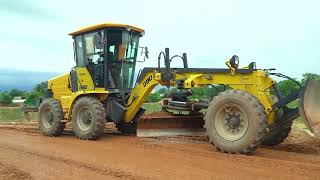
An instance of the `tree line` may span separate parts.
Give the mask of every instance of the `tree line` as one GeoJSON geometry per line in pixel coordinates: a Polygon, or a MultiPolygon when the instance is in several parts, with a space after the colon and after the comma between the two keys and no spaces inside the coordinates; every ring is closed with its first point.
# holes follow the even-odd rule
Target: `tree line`
{"type": "Polygon", "coordinates": [[[34,88],[30,91],[21,90],[17,89],[12,89],[9,91],[0,92],[0,103],[9,104],[11,104],[13,100],[14,97],[21,97],[22,99],[26,99],[26,101],[24,103],[28,105],[37,105],[39,98],[44,96],[46,91],[46,82],[42,82],[34,86],[34,88]]]}
{"type": "MultiPolygon", "coordinates": [[[[37,105],[39,98],[44,96],[46,91],[46,82],[42,82],[34,86],[34,88],[30,91],[26,91],[15,89],[8,91],[0,92],[0,103],[8,104],[12,103],[13,98],[18,96],[26,99],[25,104],[30,105],[37,105]]],[[[215,96],[220,92],[229,88],[222,85],[211,85],[213,86],[201,87],[192,89],[192,95],[188,98],[201,100],[210,99],[215,96]]],[[[281,91],[284,96],[287,96],[293,92],[299,90],[299,85],[291,80],[283,80],[278,82],[281,91]]],[[[146,102],[157,102],[163,99],[167,89],[163,87],[152,93],[147,97],[146,102]]],[[[307,79],[311,79],[320,80],[320,75],[312,73],[304,73],[301,81],[297,81],[303,85],[307,79]]],[[[169,88],[170,93],[178,93],[179,90],[175,88],[169,88]]]]}
{"type": "MultiPolygon", "coordinates": [[[[188,98],[192,99],[203,100],[210,100],[220,92],[224,91],[225,90],[229,88],[222,85],[212,85],[212,86],[193,88],[192,91],[192,95],[188,98]]],[[[295,82],[291,80],[282,80],[278,82],[278,84],[283,96],[287,96],[296,91],[299,89],[299,85],[295,82]]],[[[149,102],[157,102],[163,99],[166,92],[166,88],[160,88],[155,92],[149,95],[146,101],[149,102]]],[[[319,74],[309,73],[305,73],[300,81],[296,80],[298,82],[302,85],[309,79],[320,80],[320,76],[319,74]]],[[[179,91],[175,88],[170,88],[169,90],[169,94],[172,93],[176,93],[179,91]]]]}

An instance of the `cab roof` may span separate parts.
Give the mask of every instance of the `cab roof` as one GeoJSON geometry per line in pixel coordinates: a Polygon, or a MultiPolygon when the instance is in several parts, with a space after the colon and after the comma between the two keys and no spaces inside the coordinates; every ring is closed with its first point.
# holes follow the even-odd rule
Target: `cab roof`
{"type": "Polygon", "coordinates": [[[131,29],[138,32],[143,33],[144,33],[144,30],[140,28],[133,26],[125,24],[108,23],[100,23],[102,24],[97,24],[89,26],[84,27],[77,30],[73,32],[69,33],[69,35],[74,36],[78,35],[82,33],[88,32],[94,30],[102,28],[126,28],[131,29]]]}

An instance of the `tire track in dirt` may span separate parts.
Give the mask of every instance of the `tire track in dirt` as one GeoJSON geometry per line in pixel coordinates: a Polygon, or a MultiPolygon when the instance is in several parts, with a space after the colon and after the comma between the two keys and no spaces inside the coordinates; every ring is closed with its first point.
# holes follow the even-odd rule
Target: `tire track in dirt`
{"type": "MultiPolygon", "coordinates": [[[[318,165],[315,165],[314,162],[298,162],[294,160],[290,160],[277,157],[269,157],[268,155],[263,157],[257,156],[256,154],[250,155],[245,155],[247,156],[236,154],[238,155],[229,154],[217,152],[213,146],[207,151],[202,151],[198,149],[186,149],[182,147],[176,147],[174,146],[169,148],[171,152],[179,154],[184,153],[193,154],[197,154],[198,156],[210,158],[214,156],[215,158],[226,159],[229,161],[237,162],[241,162],[243,159],[243,157],[249,158],[251,161],[255,163],[263,161],[267,164],[271,161],[277,161],[277,163],[271,162],[271,164],[269,165],[281,167],[285,165],[287,167],[292,171],[304,169],[302,168],[307,165],[311,168],[316,170],[320,170],[318,165]],[[293,164],[287,164],[291,162],[293,164]]],[[[187,137],[182,136],[178,137],[168,137],[146,138],[137,138],[141,140],[133,141],[128,141],[129,144],[139,145],[135,147],[156,152],[164,152],[168,150],[168,144],[186,143],[207,144],[208,143],[205,137],[187,137]]],[[[39,133],[36,127],[32,128],[10,127],[5,127],[0,127],[0,128],[20,131],[34,133],[39,133]]],[[[283,147],[290,146],[295,147],[298,145],[285,144],[284,146],[283,144],[275,147],[265,147],[261,149],[275,150],[280,149],[288,149],[283,147]]],[[[71,130],[67,130],[66,134],[70,135],[72,132],[71,130]]],[[[286,153],[291,153],[286,151],[282,151],[286,153]]],[[[136,138],[132,136],[128,136],[132,138],[136,138]]],[[[318,151],[314,151],[316,155],[318,151]]]]}
{"type": "MultiPolygon", "coordinates": [[[[129,179],[151,179],[155,176],[159,177],[163,177],[162,172],[169,172],[164,168],[160,169],[156,165],[163,162],[161,160],[145,161],[145,163],[152,163],[150,168],[148,164],[143,171],[135,173],[135,165],[139,164],[132,161],[138,159],[132,157],[137,156],[143,158],[149,158],[143,154],[148,154],[151,158],[158,158],[155,156],[162,156],[175,165],[170,167],[176,167],[180,173],[170,172],[180,178],[181,174],[183,168],[187,169],[192,168],[199,173],[192,173],[199,176],[201,172],[207,173],[204,177],[212,176],[212,172],[217,173],[217,177],[231,177],[229,169],[222,169],[218,166],[225,166],[235,172],[239,177],[246,177],[246,173],[250,173],[252,177],[276,178],[294,178],[317,179],[320,175],[320,157],[316,149],[311,149],[309,153],[303,153],[303,150],[298,151],[289,147],[294,145],[285,143],[274,147],[266,147],[260,148],[253,154],[248,156],[244,155],[236,155],[217,152],[213,146],[208,143],[204,137],[178,137],[156,138],[138,138],[134,136],[114,136],[114,133],[107,133],[100,141],[96,143],[80,141],[81,147],[83,147],[88,143],[93,146],[87,150],[101,149],[105,147],[105,143],[114,146],[116,150],[112,152],[123,155],[121,162],[116,168],[107,168],[101,163],[90,162],[90,164],[85,162],[79,162],[79,158],[67,159],[40,153],[39,149],[35,151],[22,149],[22,148],[7,141],[6,148],[27,154],[66,164],[70,164],[80,168],[88,170],[118,178],[129,179]],[[126,157],[126,151],[133,150],[137,153],[129,153],[126,157]],[[125,153],[118,153],[119,150],[125,153]],[[212,167],[217,168],[215,171],[212,167]]],[[[59,144],[66,142],[74,142],[71,137],[62,137],[58,139],[59,144]]],[[[37,130],[27,131],[23,129],[17,129],[27,135],[39,134],[37,130]]],[[[309,144],[299,144],[295,147],[303,146],[308,150],[309,144]]],[[[71,132],[68,128],[67,136],[70,136],[71,132]]],[[[101,157],[105,154],[101,153],[96,157],[101,157]]],[[[63,150],[70,150],[67,147],[63,150]]],[[[117,162],[117,158],[112,160],[117,162]]],[[[111,161],[105,163],[113,163],[111,161]]],[[[15,136],[11,135],[12,139],[15,136]]]]}
{"type": "Polygon", "coordinates": [[[0,162],[0,179],[5,180],[16,180],[20,179],[27,180],[31,180],[33,179],[29,173],[23,172],[16,168],[6,164],[0,162]]]}
{"type": "Polygon", "coordinates": [[[27,150],[14,147],[6,146],[2,146],[0,149],[5,149],[18,152],[18,153],[22,153],[27,154],[33,156],[35,156],[49,160],[54,161],[61,163],[65,163],[65,164],[79,167],[84,168],[91,171],[102,174],[103,175],[110,175],[117,178],[130,179],[149,179],[149,178],[141,176],[138,175],[130,172],[126,172],[125,170],[120,169],[116,169],[101,167],[96,166],[84,163],[70,159],[63,158],[52,156],[50,156],[45,154],[29,151],[27,151],[27,150]]]}
{"type": "MultiPolygon", "coordinates": [[[[247,155],[233,154],[223,153],[216,151],[214,147],[207,150],[209,151],[204,151],[200,149],[187,149],[183,147],[178,147],[170,146],[170,152],[183,156],[185,153],[190,154],[195,154],[198,156],[205,158],[212,158],[224,160],[230,163],[245,163],[250,160],[250,166],[253,168],[260,168],[262,164],[262,166],[277,168],[281,168],[285,167],[287,169],[291,172],[298,172],[299,174],[308,176],[310,171],[320,172],[320,158],[314,162],[306,162],[308,161],[301,162],[297,161],[292,158],[286,160],[286,156],[281,158],[279,156],[273,157],[268,154],[269,152],[275,150],[270,150],[270,148],[266,149],[262,149],[258,150],[264,152],[264,156],[258,156],[262,154],[258,152],[251,155],[247,155]]],[[[155,144],[150,146],[140,142],[136,144],[142,147],[139,148],[148,149],[155,151],[161,152],[168,151],[168,145],[163,145],[155,144]]],[[[288,154],[291,152],[283,152],[288,154]]],[[[295,152],[293,156],[296,156],[295,152]]],[[[310,160],[312,157],[310,155],[310,160]]]]}

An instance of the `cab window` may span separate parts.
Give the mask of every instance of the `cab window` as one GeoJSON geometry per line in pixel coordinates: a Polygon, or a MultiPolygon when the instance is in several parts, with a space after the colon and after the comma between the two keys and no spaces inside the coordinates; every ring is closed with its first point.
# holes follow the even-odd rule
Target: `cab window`
{"type": "Polygon", "coordinates": [[[108,72],[109,70],[108,77],[109,75],[108,82],[108,87],[111,88],[128,89],[132,88],[134,71],[135,62],[137,54],[139,38],[139,35],[134,33],[123,30],[109,30],[107,37],[107,50],[108,72]]]}
{"type": "Polygon", "coordinates": [[[98,31],[100,32],[96,32],[84,35],[85,49],[85,57],[88,62],[86,63],[91,63],[95,64],[102,63],[103,61],[103,32],[98,31]]]}
{"type": "Polygon", "coordinates": [[[77,36],[75,39],[75,49],[76,53],[75,54],[76,58],[76,62],[77,66],[85,66],[85,64],[83,50],[82,36],[77,36]]]}

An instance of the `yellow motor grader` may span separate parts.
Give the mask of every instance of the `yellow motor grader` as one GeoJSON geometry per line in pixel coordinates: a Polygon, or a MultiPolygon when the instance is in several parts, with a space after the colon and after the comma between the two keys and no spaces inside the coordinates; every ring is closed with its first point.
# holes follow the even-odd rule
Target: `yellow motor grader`
{"type": "Polygon", "coordinates": [[[46,98],[42,100],[39,109],[39,129],[46,136],[57,136],[61,135],[67,122],[71,122],[73,131],[78,138],[88,140],[98,139],[103,134],[106,122],[114,122],[121,133],[135,133],[139,136],[155,136],[192,135],[203,132],[207,134],[210,142],[223,152],[238,153],[249,153],[255,150],[260,144],[273,145],[281,143],[289,134],[293,120],[301,116],[311,131],[316,133],[316,127],[319,123],[319,92],[320,86],[317,81],[309,81],[296,92],[286,97],[282,96],[276,82],[270,75],[285,76],[279,73],[272,73],[270,69],[257,69],[254,62],[243,68],[239,68],[239,56],[234,56],[226,62],[227,68],[189,68],[186,53],[171,56],[168,48],[159,54],[158,67],[145,67],[139,73],[135,73],[138,51],[141,49],[141,54],[148,58],[148,49],[139,47],[139,38],[144,35],[144,29],[124,24],[103,23],[83,28],[70,34],[74,40],[74,55],[76,66],[69,72],[48,80],[46,98]],[[179,93],[166,93],[163,103],[163,113],[144,116],[144,110],[142,106],[146,98],[157,85],[165,86],[169,89],[174,86],[179,93]],[[193,88],[207,86],[213,87],[217,85],[227,87],[210,101],[196,101],[188,98],[193,92],[193,88]],[[182,68],[174,68],[170,66],[173,59],[181,59],[182,68]],[[296,109],[287,107],[288,103],[298,99],[300,104],[296,109]],[[134,85],[134,77],[138,77],[134,85]]]}

